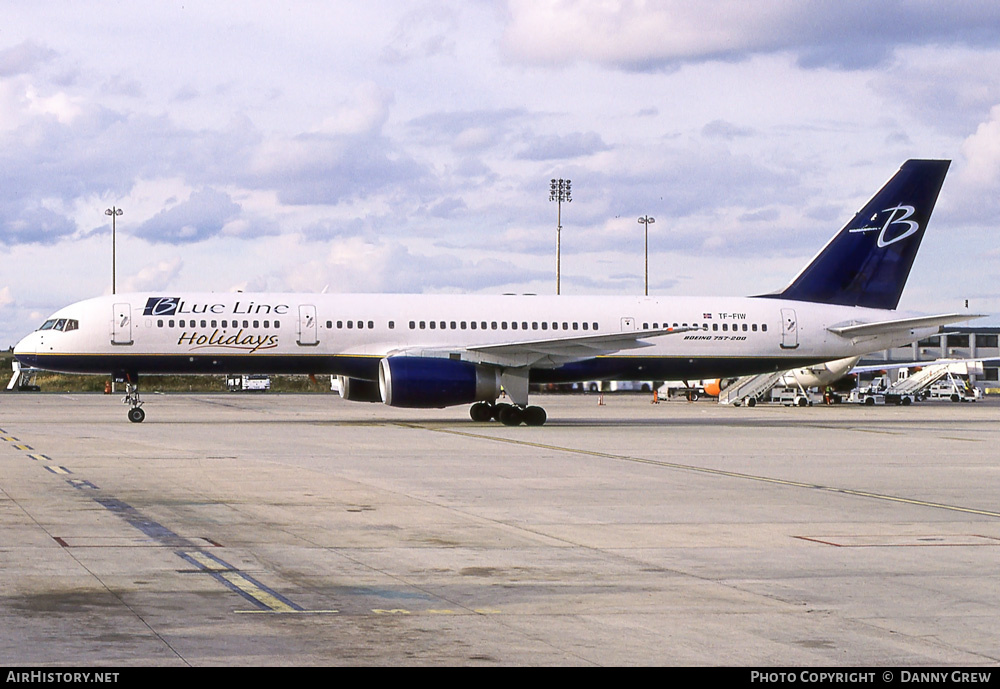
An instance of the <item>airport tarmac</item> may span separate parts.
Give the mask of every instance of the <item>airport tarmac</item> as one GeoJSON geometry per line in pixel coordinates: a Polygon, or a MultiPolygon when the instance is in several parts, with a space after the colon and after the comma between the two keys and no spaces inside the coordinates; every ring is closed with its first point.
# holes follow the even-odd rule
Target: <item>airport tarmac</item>
{"type": "Polygon", "coordinates": [[[893,407],[735,408],[675,401],[652,405],[647,395],[591,396],[533,396],[550,414],[540,429],[470,422],[467,409],[407,410],[344,402],[334,395],[146,395],[146,423],[130,424],[116,396],[0,394],[0,655],[5,665],[131,666],[354,665],[483,665],[968,666],[1000,663],[1000,400],[893,407]]]}

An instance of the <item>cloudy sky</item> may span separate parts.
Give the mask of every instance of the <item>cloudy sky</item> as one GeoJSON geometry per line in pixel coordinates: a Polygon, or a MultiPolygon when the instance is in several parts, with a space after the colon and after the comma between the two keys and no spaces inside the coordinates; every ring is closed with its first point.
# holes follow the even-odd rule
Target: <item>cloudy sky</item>
{"type": "Polygon", "coordinates": [[[643,287],[643,215],[650,214],[651,295],[741,295],[780,289],[909,157],[948,158],[954,161],[900,308],[931,312],[961,309],[1000,314],[1000,5],[993,0],[959,2],[592,0],[205,2],[65,2],[0,0],[0,347],[12,345],[58,306],[111,291],[111,226],[105,208],[123,208],[117,227],[117,289],[127,291],[519,292],[554,293],[556,204],[548,201],[549,178],[572,178],[573,202],[562,206],[562,293],[641,294],[643,287]]]}

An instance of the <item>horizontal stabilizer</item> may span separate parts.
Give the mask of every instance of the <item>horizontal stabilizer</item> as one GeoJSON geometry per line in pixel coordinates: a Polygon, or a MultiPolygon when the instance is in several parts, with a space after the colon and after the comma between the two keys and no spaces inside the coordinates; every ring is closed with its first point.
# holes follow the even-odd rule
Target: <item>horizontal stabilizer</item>
{"type": "Polygon", "coordinates": [[[831,326],[826,329],[831,332],[846,338],[851,338],[880,335],[910,330],[951,324],[984,317],[980,314],[967,314],[953,313],[930,316],[900,319],[870,323],[859,323],[853,322],[842,325],[831,326]]]}

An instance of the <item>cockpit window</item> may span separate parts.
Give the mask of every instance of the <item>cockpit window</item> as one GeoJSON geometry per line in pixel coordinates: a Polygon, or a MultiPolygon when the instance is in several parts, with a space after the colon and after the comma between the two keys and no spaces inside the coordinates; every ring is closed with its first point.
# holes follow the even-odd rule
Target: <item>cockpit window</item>
{"type": "Polygon", "coordinates": [[[49,319],[43,323],[39,330],[71,331],[79,329],[79,322],[75,319],[49,319]]]}

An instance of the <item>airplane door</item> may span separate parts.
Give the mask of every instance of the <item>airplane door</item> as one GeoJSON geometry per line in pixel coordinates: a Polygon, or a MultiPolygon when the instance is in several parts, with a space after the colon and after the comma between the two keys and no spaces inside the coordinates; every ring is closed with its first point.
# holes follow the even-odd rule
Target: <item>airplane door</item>
{"type": "Polygon", "coordinates": [[[318,345],[318,327],[316,313],[316,307],[313,305],[299,305],[298,336],[298,344],[304,346],[314,346],[318,345]]]}
{"type": "Polygon", "coordinates": [[[115,304],[112,315],[111,332],[111,344],[122,345],[128,345],[132,344],[132,304],[115,304]]]}
{"type": "Polygon", "coordinates": [[[781,309],[782,323],[782,340],[780,345],[782,349],[796,349],[799,345],[798,338],[797,319],[794,309],[786,308],[781,309]]]}
{"type": "Polygon", "coordinates": [[[133,345],[131,318],[131,306],[127,303],[114,304],[113,311],[113,319],[111,343],[114,345],[133,345]]]}
{"type": "Polygon", "coordinates": [[[632,317],[621,317],[621,328],[622,332],[628,332],[636,330],[635,323],[635,319],[632,317]]]}

